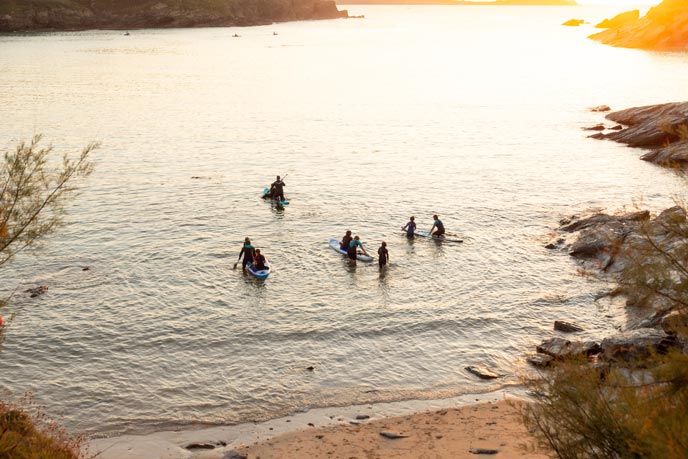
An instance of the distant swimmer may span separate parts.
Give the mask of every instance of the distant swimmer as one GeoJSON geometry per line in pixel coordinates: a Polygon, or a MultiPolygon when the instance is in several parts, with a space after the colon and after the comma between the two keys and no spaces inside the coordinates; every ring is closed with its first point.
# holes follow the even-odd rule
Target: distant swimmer
{"type": "Polygon", "coordinates": [[[406,234],[407,238],[412,239],[414,238],[414,234],[416,230],[415,216],[411,216],[409,222],[401,229],[406,231],[406,234]]]}
{"type": "MultiPolygon", "coordinates": [[[[242,269],[245,273],[246,269],[246,266],[254,260],[255,254],[255,250],[251,243],[250,238],[246,237],[243,245],[239,255],[239,259],[240,261],[243,255],[242,269]]],[[[234,264],[234,270],[237,266],[239,261],[234,264]]]]}
{"type": "Polygon", "coordinates": [[[379,268],[381,269],[388,263],[389,259],[389,253],[387,247],[386,241],[382,241],[380,246],[378,250],[378,254],[379,268]]]}
{"type": "Polygon", "coordinates": [[[430,231],[433,237],[442,238],[444,238],[445,230],[443,223],[439,220],[438,215],[433,215],[433,219],[434,221],[433,226],[430,231]],[[437,232],[436,230],[433,234],[433,230],[437,227],[437,232]]]}
{"type": "Polygon", "coordinates": [[[276,181],[271,184],[270,192],[270,196],[274,199],[281,201],[285,201],[284,192],[284,188],[286,185],[279,175],[276,177],[276,181]]]}
{"type": "Polygon", "coordinates": [[[345,235],[340,243],[340,249],[344,251],[348,252],[350,243],[353,239],[351,231],[347,230],[345,234],[345,235]]]}
{"type": "Polygon", "coordinates": [[[349,247],[347,253],[350,260],[356,261],[357,253],[359,246],[364,255],[368,255],[368,254],[362,244],[358,235],[356,235],[353,240],[349,243],[349,247]]]}

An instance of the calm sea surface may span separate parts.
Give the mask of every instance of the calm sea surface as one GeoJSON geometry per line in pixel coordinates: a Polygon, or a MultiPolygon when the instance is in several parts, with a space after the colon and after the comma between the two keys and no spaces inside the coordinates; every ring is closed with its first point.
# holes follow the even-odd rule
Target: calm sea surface
{"type": "Polygon", "coordinates": [[[366,19],[291,23],[241,29],[141,30],[124,33],[104,31],[0,36],[0,146],[4,151],[39,132],[60,151],[75,151],[94,139],[104,143],[94,156],[97,168],[69,209],[68,222],[37,254],[25,253],[0,271],[0,295],[16,292],[9,310],[17,313],[0,354],[0,394],[17,396],[28,390],[75,431],[103,434],[151,430],[199,423],[234,423],[268,418],[311,407],[484,392],[518,380],[533,344],[552,335],[552,320],[566,319],[584,323],[589,338],[599,338],[625,323],[622,311],[593,299],[606,285],[579,277],[569,256],[542,248],[560,217],[594,208],[618,209],[637,200],[656,210],[685,188],[673,174],[639,160],[641,152],[587,138],[581,128],[604,120],[587,108],[604,103],[616,108],[688,99],[688,55],[615,49],[585,39],[594,29],[560,27],[566,19],[582,17],[594,23],[619,11],[600,8],[351,6],[350,14],[365,14],[366,19]],[[351,266],[327,246],[327,238],[341,236],[351,228],[373,252],[386,239],[393,264],[382,275],[374,265],[351,266]],[[276,269],[265,283],[231,270],[245,235],[266,253],[276,269]],[[437,212],[449,230],[465,238],[464,245],[439,244],[426,240],[407,241],[398,230],[412,214],[426,230],[437,212]],[[290,206],[279,210],[257,196],[277,174],[285,175],[290,206]],[[494,383],[480,382],[463,368],[477,363],[497,369],[508,376],[494,383]],[[23,291],[37,285],[49,285],[49,293],[32,300],[23,291]]]}

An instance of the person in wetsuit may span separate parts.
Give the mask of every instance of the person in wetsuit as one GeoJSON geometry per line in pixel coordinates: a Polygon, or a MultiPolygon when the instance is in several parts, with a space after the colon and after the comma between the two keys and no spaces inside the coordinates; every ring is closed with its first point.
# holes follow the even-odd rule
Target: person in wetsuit
{"type": "Polygon", "coordinates": [[[271,184],[270,195],[273,199],[281,201],[285,201],[284,192],[285,183],[281,180],[280,176],[276,176],[276,181],[271,184]]]}
{"type": "Polygon", "coordinates": [[[388,263],[389,259],[389,255],[388,251],[386,247],[387,245],[385,241],[382,241],[381,245],[378,250],[378,254],[379,268],[381,269],[388,263]]]}
{"type": "Polygon", "coordinates": [[[433,215],[433,219],[434,221],[433,226],[430,231],[433,237],[439,237],[443,238],[445,233],[445,229],[442,222],[439,220],[438,215],[433,215]],[[436,230],[433,234],[433,230],[437,227],[437,232],[436,230]]]}
{"type": "Polygon", "coordinates": [[[415,217],[411,215],[409,222],[401,229],[406,231],[406,234],[407,238],[412,239],[414,238],[414,233],[416,229],[415,217]]]}
{"type": "Polygon", "coordinates": [[[246,266],[254,260],[255,253],[255,249],[251,244],[250,238],[246,237],[243,245],[239,255],[239,259],[241,259],[243,255],[242,269],[245,273],[246,266]]]}
{"type": "Polygon", "coordinates": [[[255,254],[254,259],[252,263],[252,266],[254,271],[258,271],[267,269],[266,263],[266,259],[264,255],[262,255],[260,249],[255,249],[255,254]]]}
{"type": "Polygon", "coordinates": [[[349,246],[347,254],[349,259],[356,261],[357,249],[359,246],[365,255],[368,255],[363,246],[358,235],[356,235],[353,240],[349,243],[349,246]]]}
{"type": "Polygon", "coordinates": [[[340,243],[340,249],[348,252],[350,242],[353,240],[351,231],[346,231],[345,235],[340,243]]]}

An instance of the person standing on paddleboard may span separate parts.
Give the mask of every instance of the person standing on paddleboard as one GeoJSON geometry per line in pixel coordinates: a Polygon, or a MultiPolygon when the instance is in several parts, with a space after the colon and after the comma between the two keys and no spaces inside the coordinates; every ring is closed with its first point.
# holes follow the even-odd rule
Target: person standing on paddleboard
{"type": "Polygon", "coordinates": [[[388,251],[386,247],[387,245],[385,241],[382,241],[381,244],[380,248],[378,250],[378,254],[379,268],[381,269],[388,263],[389,259],[389,255],[388,251]]]}
{"type": "Polygon", "coordinates": [[[357,248],[360,247],[362,251],[365,255],[368,255],[365,249],[362,244],[358,235],[357,234],[351,242],[350,242],[347,254],[348,256],[351,260],[356,261],[357,252],[357,248]]]}
{"type": "Polygon", "coordinates": [[[272,198],[280,201],[285,201],[284,192],[285,183],[281,180],[280,176],[276,176],[276,181],[271,184],[270,194],[272,198]]]}
{"type": "Polygon", "coordinates": [[[407,238],[412,239],[414,238],[414,233],[416,229],[415,217],[411,215],[409,222],[401,229],[406,231],[406,234],[407,238]]]}
{"type": "Polygon", "coordinates": [[[345,235],[340,243],[340,246],[341,250],[348,252],[350,242],[353,240],[351,231],[347,230],[345,235]]]}
{"type": "Polygon", "coordinates": [[[442,238],[444,238],[445,230],[443,223],[439,220],[438,215],[433,215],[434,224],[430,231],[433,237],[442,238]],[[437,227],[437,232],[436,230],[433,234],[433,230],[437,227]]]}
{"type": "MultiPolygon", "coordinates": [[[[251,244],[250,238],[246,237],[243,245],[239,255],[239,259],[243,258],[242,267],[242,271],[246,272],[246,266],[254,260],[255,253],[255,249],[251,244]]],[[[236,268],[236,262],[235,265],[236,268]]]]}

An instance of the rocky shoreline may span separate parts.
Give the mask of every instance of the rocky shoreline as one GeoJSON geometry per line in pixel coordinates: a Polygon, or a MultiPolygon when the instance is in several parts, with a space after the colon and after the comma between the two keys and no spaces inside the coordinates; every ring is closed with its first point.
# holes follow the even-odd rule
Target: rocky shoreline
{"type": "Polygon", "coordinates": [[[123,0],[116,4],[99,0],[80,0],[72,2],[61,2],[52,0],[40,2],[29,0],[25,2],[10,1],[8,5],[0,5],[0,32],[74,31],[96,29],[119,30],[150,28],[219,27],[262,25],[286,21],[349,18],[347,10],[338,10],[335,0],[295,0],[291,1],[269,0],[260,3],[247,1],[231,2],[211,1],[200,5],[187,0],[173,2],[157,1],[134,2],[130,0],[123,0]]]}
{"type": "Polygon", "coordinates": [[[609,28],[604,31],[590,36],[591,39],[613,46],[653,50],[674,51],[688,51],[688,3],[683,0],[665,0],[660,4],[652,9],[641,19],[635,11],[623,13],[608,22],[599,24],[599,28],[609,28]]]}
{"type": "Polygon", "coordinates": [[[603,124],[585,129],[602,131],[609,130],[613,132],[601,132],[591,135],[590,138],[612,140],[633,147],[651,149],[640,158],[665,167],[688,167],[688,101],[662,104],[636,107],[609,113],[605,118],[618,124],[610,129],[603,124]]]}

